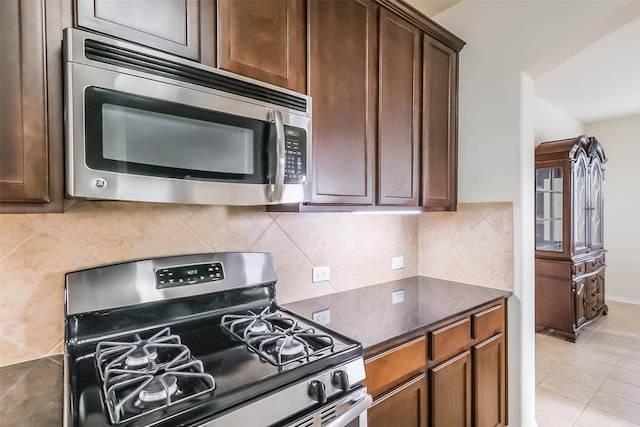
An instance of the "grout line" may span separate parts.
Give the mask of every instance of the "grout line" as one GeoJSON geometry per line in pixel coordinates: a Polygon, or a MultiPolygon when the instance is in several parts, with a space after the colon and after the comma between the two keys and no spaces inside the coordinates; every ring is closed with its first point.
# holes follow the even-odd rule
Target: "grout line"
{"type": "MultiPolygon", "coordinates": [[[[183,223],[184,226],[199,240],[207,247],[212,251],[215,251],[215,248],[214,248],[195,231],[180,215],[175,215],[176,218],[183,223]]],[[[172,237],[180,230],[176,230],[171,236],[172,237]]]]}
{"type": "MultiPolygon", "coordinates": [[[[612,368],[601,383],[596,387],[593,395],[586,404],[579,402],[578,403],[585,405],[573,424],[573,427],[579,426],[578,421],[587,408],[590,408],[605,413],[635,425],[633,421],[619,416],[606,410],[601,409],[590,406],[594,398],[598,392],[606,393],[615,397],[620,398],[633,403],[638,403],[623,397],[601,390],[604,383],[610,378],[619,381],[627,383],[626,381],[611,377],[611,373],[618,365],[621,359],[631,346],[626,347],[625,353],[618,355],[616,362],[612,364],[589,358],[587,355],[576,354],[583,345],[591,340],[597,332],[601,332],[600,330],[609,320],[609,316],[606,317],[584,341],[579,344],[573,349],[563,356],[547,375],[540,380],[540,384],[561,365],[567,361],[571,357],[580,356],[603,364],[612,365],[612,368]]],[[[536,390],[541,389],[557,394],[551,390],[547,390],[541,387],[537,383],[536,390]]],[[[618,335],[605,332],[602,333],[609,335],[619,337],[618,335]]],[[[566,396],[560,395],[560,396],[576,401],[566,396]]],[[[628,384],[636,386],[635,384],[629,383],[628,384]]],[[[545,337],[550,334],[544,334],[545,337]]]]}

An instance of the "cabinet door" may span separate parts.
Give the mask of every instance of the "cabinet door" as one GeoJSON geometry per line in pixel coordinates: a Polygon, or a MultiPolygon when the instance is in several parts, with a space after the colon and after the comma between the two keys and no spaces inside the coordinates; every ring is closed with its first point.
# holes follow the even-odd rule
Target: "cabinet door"
{"type": "Polygon", "coordinates": [[[574,165],[573,175],[573,203],[574,207],[573,220],[573,243],[574,253],[582,253],[587,251],[588,237],[588,229],[590,224],[589,215],[588,194],[589,196],[588,163],[585,153],[580,153],[574,165]]]}
{"type": "Polygon", "coordinates": [[[306,89],[306,45],[305,22],[305,3],[301,0],[249,0],[245,1],[229,0],[218,0],[218,47],[220,68],[262,81],[304,93],[306,89]]]}
{"type": "Polygon", "coordinates": [[[62,27],[61,21],[62,7],[59,3],[42,0],[2,0],[0,4],[0,55],[2,62],[0,69],[0,138],[0,212],[14,213],[35,212],[61,212],[63,208],[62,111],[61,35],[62,27]]]}
{"type": "Polygon", "coordinates": [[[425,34],[424,39],[423,72],[423,103],[422,178],[422,206],[431,207],[435,210],[455,210],[457,203],[457,109],[458,87],[457,52],[425,34]]]}
{"type": "Polygon", "coordinates": [[[420,102],[421,86],[420,71],[421,67],[420,54],[421,33],[417,28],[401,18],[383,9],[380,13],[379,40],[379,123],[378,146],[378,205],[387,205],[418,206],[419,151],[420,131],[420,102]]]}
{"type": "Polygon", "coordinates": [[[375,15],[376,5],[370,0],[327,0],[308,2],[309,64],[310,95],[313,99],[313,166],[312,203],[372,205],[373,201],[373,162],[376,125],[377,51],[377,37],[375,15]]]}
{"type": "Polygon", "coordinates": [[[77,0],[77,26],[86,28],[169,52],[195,60],[200,60],[200,27],[198,7],[198,0],[138,0],[125,2],[121,0],[77,0]]]}
{"type": "Polygon", "coordinates": [[[589,211],[590,215],[589,222],[589,246],[590,250],[603,249],[603,173],[600,161],[597,157],[594,157],[589,168],[589,201],[590,207],[589,211]]]}
{"type": "Polygon", "coordinates": [[[596,281],[596,306],[599,311],[605,304],[605,269],[596,274],[597,283],[596,281]]]}
{"type": "Polygon", "coordinates": [[[503,334],[501,333],[473,347],[473,391],[474,427],[493,427],[506,425],[506,378],[505,355],[505,344],[503,334]]]}
{"type": "Polygon", "coordinates": [[[575,327],[576,329],[582,325],[587,319],[586,317],[587,295],[586,296],[587,290],[586,281],[587,280],[583,279],[578,281],[573,285],[575,287],[575,291],[574,306],[575,304],[574,313],[575,318],[574,321],[575,327]]]}
{"type": "Polygon", "coordinates": [[[428,423],[429,427],[466,427],[471,426],[471,355],[469,351],[465,352],[429,370],[429,403],[428,423]]]}
{"type": "Polygon", "coordinates": [[[415,427],[426,427],[426,394],[425,373],[379,397],[368,410],[367,419],[367,425],[370,427],[385,427],[392,426],[415,427]]]}

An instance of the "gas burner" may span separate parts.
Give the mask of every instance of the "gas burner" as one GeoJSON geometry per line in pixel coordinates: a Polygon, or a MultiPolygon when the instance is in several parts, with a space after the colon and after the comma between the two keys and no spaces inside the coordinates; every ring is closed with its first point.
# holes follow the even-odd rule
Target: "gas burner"
{"type": "Polygon", "coordinates": [[[281,337],[276,340],[276,347],[278,352],[284,357],[290,357],[299,355],[305,351],[305,346],[303,343],[296,340],[291,336],[287,336],[285,337],[281,337]]]}
{"type": "Polygon", "coordinates": [[[248,314],[238,314],[226,315],[222,317],[221,322],[222,327],[238,339],[244,341],[250,333],[270,333],[293,326],[293,320],[288,318],[283,317],[280,313],[271,313],[268,306],[258,313],[249,310],[248,314]]]}
{"type": "Polygon", "coordinates": [[[134,351],[128,354],[124,362],[127,367],[135,368],[143,366],[147,366],[151,361],[155,361],[157,359],[158,355],[157,351],[154,351],[148,354],[140,348],[136,348],[134,351]]]}
{"type": "Polygon", "coordinates": [[[138,397],[141,402],[147,403],[151,403],[166,400],[168,396],[174,396],[178,390],[177,379],[175,375],[167,375],[165,376],[156,376],[152,378],[150,382],[146,384],[144,388],[139,392],[138,397]]]}
{"type": "Polygon", "coordinates": [[[271,331],[272,328],[269,323],[266,322],[260,319],[256,319],[247,327],[247,331],[254,333],[263,333],[271,331]]]}
{"type": "Polygon", "coordinates": [[[214,378],[209,374],[205,373],[203,363],[191,356],[190,350],[182,344],[179,336],[171,334],[168,327],[146,339],[142,339],[139,335],[133,335],[133,342],[102,342],[97,345],[95,359],[102,380],[103,390],[110,418],[115,425],[189,399],[195,399],[208,393],[215,388],[214,378]]]}

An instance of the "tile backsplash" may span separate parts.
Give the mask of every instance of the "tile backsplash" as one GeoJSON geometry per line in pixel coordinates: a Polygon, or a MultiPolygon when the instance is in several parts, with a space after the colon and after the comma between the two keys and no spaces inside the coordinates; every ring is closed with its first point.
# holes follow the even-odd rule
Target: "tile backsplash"
{"type": "Polygon", "coordinates": [[[419,220],[419,275],[506,290],[513,290],[513,241],[512,232],[513,224],[512,203],[478,203],[476,204],[458,204],[458,212],[443,212],[422,214],[419,220]]]}
{"type": "Polygon", "coordinates": [[[277,296],[279,302],[284,303],[423,274],[440,278],[505,289],[511,288],[511,204],[461,205],[459,212],[402,215],[310,214],[285,214],[267,213],[260,207],[201,206],[89,201],[70,201],[64,214],[0,215],[0,366],[62,352],[63,324],[63,280],[66,272],[122,261],[188,253],[232,251],[263,251],[272,253],[278,275],[277,296]],[[331,281],[311,283],[312,266],[331,266],[331,281]],[[391,257],[404,256],[404,269],[391,270],[391,257]]]}

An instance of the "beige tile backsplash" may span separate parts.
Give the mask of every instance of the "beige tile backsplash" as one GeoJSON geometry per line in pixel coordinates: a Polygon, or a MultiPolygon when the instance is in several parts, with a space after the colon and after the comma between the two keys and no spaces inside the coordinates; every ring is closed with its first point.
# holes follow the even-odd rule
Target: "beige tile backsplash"
{"type": "Polygon", "coordinates": [[[419,261],[419,275],[507,290],[513,290],[512,203],[479,203],[477,204],[458,204],[458,212],[438,212],[422,214],[419,219],[419,241],[418,245],[419,261]]]}
{"type": "Polygon", "coordinates": [[[169,255],[217,251],[263,251],[272,253],[278,275],[277,296],[279,302],[284,303],[413,276],[418,274],[510,290],[512,281],[511,204],[485,204],[461,205],[459,212],[413,215],[299,214],[265,213],[262,207],[191,206],[119,202],[70,201],[64,214],[0,215],[0,366],[62,352],[63,324],[63,282],[65,272],[121,261],[169,255]],[[311,283],[311,267],[324,265],[331,266],[331,281],[320,283],[311,283]],[[405,256],[405,269],[390,270],[393,256],[405,256]]]}

